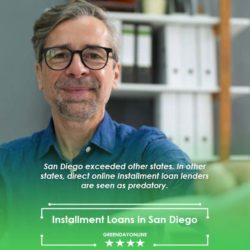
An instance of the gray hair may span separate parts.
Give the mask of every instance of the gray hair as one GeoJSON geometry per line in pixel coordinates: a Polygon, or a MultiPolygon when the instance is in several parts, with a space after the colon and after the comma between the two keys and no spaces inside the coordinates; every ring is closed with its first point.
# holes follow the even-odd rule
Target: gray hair
{"type": "Polygon", "coordinates": [[[51,8],[44,11],[40,17],[35,23],[33,27],[33,35],[32,39],[33,47],[35,53],[36,61],[40,63],[42,60],[42,50],[44,47],[47,38],[51,31],[52,31],[61,23],[67,20],[74,19],[83,16],[91,16],[96,18],[102,21],[107,28],[110,36],[110,40],[113,52],[114,61],[118,61],[118,34],[116,30],[112,24],[108,19],[105,11],[98,7],[84,0],[76,0],[74,1],[70,1],[70,3],[55,6],[51,8]]]}

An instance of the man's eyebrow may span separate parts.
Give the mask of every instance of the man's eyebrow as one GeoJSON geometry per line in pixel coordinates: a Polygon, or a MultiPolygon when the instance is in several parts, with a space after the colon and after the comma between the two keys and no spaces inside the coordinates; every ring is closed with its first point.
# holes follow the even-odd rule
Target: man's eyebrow
{"type": "Polygon", "coordinates": [[[68,44],[56,44],[54,45],[45,47],[48,48],[68,48],[71,46],[68,44]]]}
{"type": "MultiPolygon", "coordinates": [[[[68,48],[73,50],[72,46],[68,43],[64,44],[58,44],[46,47],[47,48],[68,48]]],[[[83,49],[90,47],[90,48],[93,47],[103,47],[99,44],[87,44],[82,47],[80,48],[83,49]]]]}

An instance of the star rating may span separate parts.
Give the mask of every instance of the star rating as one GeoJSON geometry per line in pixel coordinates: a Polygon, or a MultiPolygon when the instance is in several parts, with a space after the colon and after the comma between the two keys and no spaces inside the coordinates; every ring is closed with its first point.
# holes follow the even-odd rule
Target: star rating
{"type": "Polygon", "coordinates": [[[137,243],[138,248],[139,247],[143,247],[144,242],[140,239],[137,243]]]}
{"type": "Polygon", "coordinates": [[[123,247],[123,243],[125,243],[119,239],[116,243],[117,243],[117,247],[123,247]]]}
{"type": "Polygon", "coordinates": [[[128,247],[133,247],[135,242],[130,239],[127,243],[128,245],[128,247]]]}
{"type": "Polygon", "coordinates": [[[113,245],[113,240],[112,242],[109,238],[109,240],[105,242],[107,247],[112,247],[113,245]]]}
{"type": "Polygon", "coordinates": [[[115,246],[112,244],[116,244],[117,247],[124,247],[124,243],[125,245],[127,242],[127,246],[130,247],[135,247],[135,246],[139,247],[143,247],[144,245],[144,240],[143,242],[140,238],[138,241],[133,241],[131,238],[129,241],[125,242],[120,239],[117,241],[111,241],[109,238],[108,241],[104,242],[106,243],[106,247],[111,247],[115,246]]]}

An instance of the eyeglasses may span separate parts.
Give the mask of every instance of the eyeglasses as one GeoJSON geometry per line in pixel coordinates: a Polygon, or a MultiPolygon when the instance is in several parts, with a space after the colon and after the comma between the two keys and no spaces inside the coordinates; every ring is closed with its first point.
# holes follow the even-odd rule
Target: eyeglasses
{"type": "Polygon", "coordinates": [[[84,66],[92,70],[99,70],[105,67],[107,64],[109,58],[109,54],[112,53],[112,49],[110,48],[103,47],[99,46],[88,46],[81,50],[72,50],[66,47],[55,47],[43,48],[42,51],[45,61],[48,67],[53,70],[58,71],[66,69],[71,63],[73,59],[74,54],[79,54],[82,62],[84,66]]]}

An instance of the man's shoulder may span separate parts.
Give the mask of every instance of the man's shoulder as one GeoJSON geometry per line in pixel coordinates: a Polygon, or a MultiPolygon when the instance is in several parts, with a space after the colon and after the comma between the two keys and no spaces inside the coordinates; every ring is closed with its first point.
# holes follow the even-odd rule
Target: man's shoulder
{"type": "Polygon", "coordinates": [[[168,139],[164,132],[163,132],[159,129],[155,127],[150,126],[146,126],[144,125],[138,128],[136,128],[126,125],[123,124],[119,124],[117,130],[118,137],[120,137],[120,142],[128,148],[136,149],[140,149],[140,151],[144,151],[148,148],[163,148],[166,150],[173,150],[178,149],[178,147],[168,139]]]}
{"type": "Polygon", "coordinates": [[[149,162],[153,161],[154,162],[164,162],[173,163],[177,162],[182,163],[186,163],[190,162],[190,160],[186,153],[181,150],[176,144],[169,139],[165,133],[156,127],[146,126],[145,125],[138,128],[134,128],[127,125],[122,124],[118,124],[118,130],[117,128],[118,133],[123,134],[123,138],[121,141],[124,147],[133,152],[132,154],[137,154],[142,156],[144,161],[149,162]]]}
{"type": "Polygon", "coordinates": [[[27,151],[35,148],[33,147],[38,143],[42,136],[44,132],[44,130],[36,132],[29,136],[19,138],[0,144],[0,152],[4,154],[13,152],[20,152],[27,151]]]}
{"type": "Polygon", "coordinates": [[[133,140],[138,142],[141,141],[151,141],[157,139],[163,138],[166,139],[166,137],[164,133],[162,131],[155,127],[147,126],[144,125],[138,128],[135,128],[129,125],[125,124],[116,123],[117,125],[117,134],[127,140],[133,140]]]}
{"type": "Polygon", "coordinates": [[[167,138],[165,134],[159,129],[155,127],[147,126],[144,125],[139,128],[138,127],[137,134],[139,136],[145,136],[145,135],[152,140],[162,138],[166,139],[167,138]]]}

